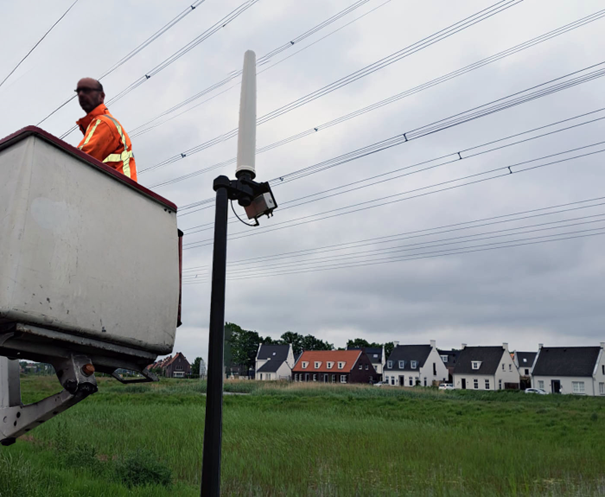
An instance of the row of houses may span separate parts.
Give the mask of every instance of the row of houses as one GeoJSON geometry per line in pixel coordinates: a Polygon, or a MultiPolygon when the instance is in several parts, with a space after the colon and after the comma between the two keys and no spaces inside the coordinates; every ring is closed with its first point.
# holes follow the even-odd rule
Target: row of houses
{"type": "Polygon", "coordinates": [[[605,341],[597,347],[544,347],[541,343],[537,352],[510,352],[507,343],[497,346],[468,346],[463,343],[460,349],[448,350],[437,349],[435,340],[426,345],[399,345],[398,341],[387,359],[383,348],[372,348],[349,350],[315,351],[305,351],[295,359],[291,345],[260,345],[256,357],[255,378],[260,381],[289,380],[298,382],[349,383],[375,383],[380,381],[391,386],[407,387],[436,385],[440,383],[451,383],[455,389],[486,390],[521,389],[530,387],[542,389],[549,393],[557,393],[605,396],[605,341]]]}

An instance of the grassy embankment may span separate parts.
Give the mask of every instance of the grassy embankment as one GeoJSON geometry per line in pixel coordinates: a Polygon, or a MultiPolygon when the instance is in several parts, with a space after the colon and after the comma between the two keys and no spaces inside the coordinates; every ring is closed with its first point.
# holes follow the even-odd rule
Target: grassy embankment
{"type": "MultiPolygon", "coordinates": [[[[225,396],[222,477],[223,495],[414,495],[460,496],[475,495],[602,495],[605,491],[605,398],[524,395],[516,392],[441,392],[432,390],[321,385],[260,385],[251,381],[226,384],[226,390],[247,390],[251,396],[225,396]]],[[[158,384],[123,386],[112,380],[101,379],[99,393],[31,432],[29,439],[0,450],[0,496],[190,496],[199,495],[204,406],[202,381],[164,380],[158,384]],[[139,476],[155,485],[140,486],[139,476]]],[[[55,378],[23,378],[23,401],[33,402],[57,390],[55,378]]]]}

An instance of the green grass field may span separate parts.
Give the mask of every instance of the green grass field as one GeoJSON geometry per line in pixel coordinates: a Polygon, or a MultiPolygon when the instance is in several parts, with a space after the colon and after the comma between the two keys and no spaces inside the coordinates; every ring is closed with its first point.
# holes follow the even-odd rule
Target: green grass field
{"type": "MultiPolygon", "coordinates": [[[[295,496],[320,495],[353,496],[401,495],[418,496],[566,495],[588,496],[605,494],[605,398],[526,395],[520,392],[478,392],[321,385],[265,385],[242,381],[225,384],[226,390],[251,393],[244,396],[225,396],[222,471],[222,495],[253,496],[295,496]]],[[[158,384],[125,386],[101,377],[99,392],[75,407],[31,432],[30,436],[9,447],[0,447],[0,496],[199,496],[205,399],[203,382],[191,380],[163,380],[158,384]]],[[[58,390],[58,382],[52,377],[27,377],[22,379],[23,402],[32,402],[58,390]]]]}

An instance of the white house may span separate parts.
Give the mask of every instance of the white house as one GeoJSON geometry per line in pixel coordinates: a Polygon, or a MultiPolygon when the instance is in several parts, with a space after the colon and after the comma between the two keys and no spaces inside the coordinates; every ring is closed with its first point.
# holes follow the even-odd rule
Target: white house
{"type": "Polygon", "coordinates": [[[508,344],[503,342],[502,346],[468,347],[463,343],[453,374],[454,387],[458,389],[489,390],[512,389],[519,389],[520,375],[508,349],[508,344]]]}
{"type": "Polygon", "coordinates": [[[600,347],[543,347],[541,343],[531,375],[532,387],[544,389],[549,393],[556,393],[595,396],[605,396],[605,342],[601,342],[600,347]]]}
{"type": "Polygon", "coordinates": [[[425,386],[430,386],[435,382],[442,382],[447,381],[448,375],[448,371],[442,360],[436,347],[436,342],[432,339],[429,345],[396,345],[387,360],[383,372],[383,380],[390,385],[405,386],[409,387],[418,385],[425,386]]]}
{"type": "Polygon", "coordinates": [[[259,344],[259,348],[257,352],[255,372],[255,379],[264,381],[287,380],[291,378],[292,368],[295,363],[293,351],[291,344],[285,345],[281,345],[259,344]]]}

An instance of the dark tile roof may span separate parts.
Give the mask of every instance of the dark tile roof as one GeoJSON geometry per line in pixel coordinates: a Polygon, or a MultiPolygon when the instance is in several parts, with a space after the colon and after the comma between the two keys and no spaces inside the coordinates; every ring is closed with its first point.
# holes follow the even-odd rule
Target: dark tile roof
{"type": "Polygon", "coordinates": [[[387,360],[386,371],[418,371],[424,364],[431,350],[431,345],[401,345],[395,347],[392,351],[387,360]],[[415,361],[418,363],[415,369],[411,369],[411,361],[415,361]],[[399,366],[399,361],[403,361],[405,361],[403,370],[399,366]],[[392,361],[392,368],[388,368],[388,361],[392,361]]]}
{"type": "Polygon", "coordinates": [[[517,358],[518,359],[519,367],[527,368],[531,368],[534,362],[535,358],[537,354],[536,352],[516,352],[517,358]]]}
{"type": "Polygon", "coordinates": [[[259,373],[266,372],[277,372],[277,370],[281,367],[284,362],[284,360],[278,360],[270,359],[256,371],[259,373]]]}
{"type": "Polygon", "coordinates": [[[264,360],[271,359],[272,361],[277,360],[281,362],[287,359],[289,349],[289,345],[280,345],[262,344],[258,352],[257,359],[264,360]]]}
{"type": "Polygon", "coordinates": [[[502,346],[488,346],[484,347],[478,346],[476,347],[466,347],[460,351],[453,374],[464,374],[493,375],[496,371],[505,351],[502,346]],[[472,369],[472,361],[481,361],[481,366],[476,370],[472,369]]]}
{"type": "Polygon", "coordinates": [[[454,349],[450,350],[446,350],[438,349],[438,352],[440,356],[448,355],[448,362],[444,364],[446,364],[446,366],[451,367],[455,365],[457,361],[458,357],[460,353],[460,350],[454,349]]]}
{"type": "Polygon", "coordinates": [[[592,376],[601,347],[542,347],[539,352],[533,372],[533,376],[592,376]]]}
{"type": "Polygon", "coordinates": [[[367,355],[372,363],[381,363],[382,359],[382,348],[376,347],[371,347],[361,348],[351,347],[346,350],[364,350],[367,355]]]}

